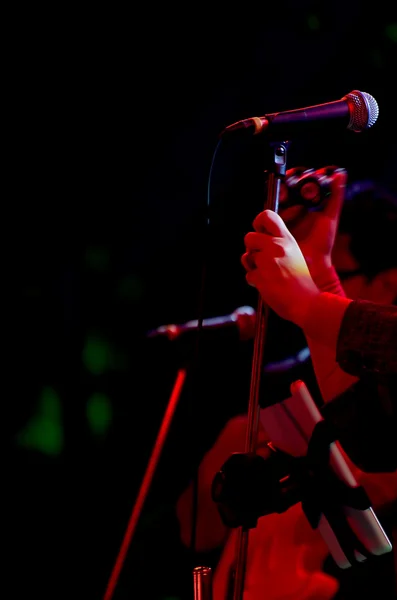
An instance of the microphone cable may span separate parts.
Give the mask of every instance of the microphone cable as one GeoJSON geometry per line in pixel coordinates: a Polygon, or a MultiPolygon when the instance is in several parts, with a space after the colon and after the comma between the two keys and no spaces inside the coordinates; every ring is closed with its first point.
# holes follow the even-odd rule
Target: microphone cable
{"type": "MultiPolygon", "coordinates": [[[[130,516],[125,533],[104,593],[103,600],[112,600],[131,542],[138,521],[156,468],[158,464],[161,452],[187,375],[187,369],[180,369],[178,373],[170,400],[163,422],[156,440],[155,446],[147,467],[144,478],[130,516]]],[[[190,378],[194,380],[194,376],[199,372],[201,353],[201,344],[205,306],[205,300],[208,262],[210,245],[209,240],[210,217],[209,211],[211,196],[211,185],[213,168],[217,152],[221,142],[219,140],[212,157],[207,187],[207,197],[203,239],[203,249],[198,304],[198,324],[195,333],[195,342],[192,361],[190,368],[190,378]]],[[[192,454],[195,462],[192,479],[192,514],[190,548],[191,557],[196,557],[196,549],[198,501],[198,475],[199,465],[195,448],[195,407],[193,394],[188,405],[190,409],[192,454]]],[[[200,389],[200,385],[194,386],[190,381],[190,389],[200,389]]]]}
{"type": "MultiPolygon", "coordinates": [[[[203,246],[201,270],[201,277],[199,289],[198,308],[198,319],[197,328],[195,334],[195,344],[192,365],[192,374],[199,373],[201,358],[202,339],[204,315],[205,311],[205,303],[207,288],[207,278],[210,247],[210,235],[211,221],[210,217],[211,199],[211,190],[212,176],[216,157],[222,140],[219,140],[215,148],[211,161],[207,185],[207,195],[206,210],[203,235],[203,246]]],[[[194,435],[192,437],[192,453],[195,463],[192,478],[192,496],[191,519],[191,532],[189,548],[190,554],[193,562],[197,553],[196,548],[198,517],[199,461],[195,449],[195,443],[196,439],[194,435]]],[[[190,406],[191,432],[197,431],[195,424],[195,404],[193,395],[190,396],[190,406]]],[[[199,384],[196,389],[200,390],[199,384]]],[[[192,568],[196,567],[193,563],[192,568]]]]}

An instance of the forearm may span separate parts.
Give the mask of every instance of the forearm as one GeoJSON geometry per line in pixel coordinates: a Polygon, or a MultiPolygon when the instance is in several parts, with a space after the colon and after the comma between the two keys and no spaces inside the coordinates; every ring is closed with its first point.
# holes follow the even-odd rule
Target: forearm
{"type": "Polygon", "coordinates": [[[351,301],[346,295],[335,268],[328,262],[325,259],[310,265],[310,273],[318,289],[321,293],[309,302],[301,316],[301,321],[299,324],[302,328],[307,338],[311,340],[312,345],[317,344],[330,350],[335,359],[338,336],[344,315],[347,308],[351,301]]]}
{"type": "Polygon", "coordinates": [[[325,403],[330,402],[346,390],[357,381],[357,377],[350,375],[342,370],[336,361],[335,356],[335,351],[324,345],[320,344],[313,339],[306,336],[307,341],[311,355],[312,362],[320,392],[325,403]]]}
{"type": "Polygon", "coordinates": [[[353,300],[324,292],[312,294],[305,305],[300,311],[296,322],[303,330],[307,338],[330,348],[335,352],[335,359],[345,372],[359,377],[365,373],[374,373],[381,375],[395,376],[397,369],[397,307],[393,305],[384,305],[359,299],[353,300]]]}
{"type": "Polygon", "coordinates": [[[397,414],[392,405],[393,389],[384,385],[384,381],[379,381],[376,375],[367,374],[361,377],[357,382],[331,402],[326,403],[320,408],[325,419],[331,424],[342,447],[358,468],[367,473],[390,473],[397,470],[397,414]]]}
{"type": "MultiPolygon", "coordinates": [[[[337,337],[333,337],[334,332],[338,333],[340,326],[338,313],[334,321],[328,321],[328,315],[324,316],[320,315],[311,335],[306,331],[305,332],[318,384],[324,401],[328,402],[351,386],[357,379],[342,370],[336,360],[336,347],[337,337]],[[321,335],[330,336],[328,344],[321,341],[321,335]]],[[[316,268],[311,267],[310,271],[314,281],[321,292],[332,294],[342,299],[346,298],[345,293],[335,269],[329,265],[321,265],[316,268]]]]}

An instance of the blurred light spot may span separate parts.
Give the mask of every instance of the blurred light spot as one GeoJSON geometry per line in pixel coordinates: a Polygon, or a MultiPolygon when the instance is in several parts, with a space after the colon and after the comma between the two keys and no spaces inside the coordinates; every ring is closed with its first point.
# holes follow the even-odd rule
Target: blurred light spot
{"type": "Polygon", "coordinates": [[[397,23],[392,23],[388,25],[387,26],[385,32],[387,37],[392,41],[392,42],[397,43],[397,23]]]}
{"type": "Polygon", "coordinates": [[[62,451],[64,440],[62,424],[61,405],[60,399],[55,390],[50,387],[45,387],[42,391],[40,398],[37,412],[27,424],[25,428],[17,435],[17,442],[22,446],[40,451],[43,453],[51,455],[59,455],[62,451]]]}
{"type": "Polygon", "coordinates": [[[113,352],[110,358],[110,365],[112,369],[117,370],[125,370],[128,368],[129,364],[127,356],[123,354],[120,352],[113,352]]]}
{"type": "Polygon", "coordinates": [[[381,69],[383,66],[383,58],[381,53],[379,49],[377,48],[373,48],[371,52],[371,62],[374,67],[377,68],[381,69]]]}
{"type": "Polygon", "coordinates": [[[87,369],[93,374],[98,375],[104,372],[109,368],[111,360],[111,351],[108,343],[98,335],[93,335],[87,337],[83,351],[83,361],[87,369]]]}
{"type": "Polygon", "coordinates": [[[313,14],[307,16],[307,25],[309,29],[314,30],[319,30],[320,28],[320,22],[317,16],[313,14]]]}
{"type": "Polygon", "coordinates": [[[110,399],[105,394],[99,393],[95,393],[89,397],[87,401],[86,412],[87,418],[91,431],[96,435],[103,435],[108,431],[112,418],[112,407],[110,399]]]}
{"type": "Polygon", "coordinates": [[[90,246],[86,248],[85,259],[86,266],[96,271],[101,272],[105,271],[109,268],[110,262],[110,258],[108,249],[98,246],[90,246]]]}
{"type": "Polygon", "coordinates": [[[118,295],[123,299],[134,302],[139,302],[143,296],[143,284],[140,278],[136,275],[130,275],[125,277],[119,282],[118,291],[118,295]]]}

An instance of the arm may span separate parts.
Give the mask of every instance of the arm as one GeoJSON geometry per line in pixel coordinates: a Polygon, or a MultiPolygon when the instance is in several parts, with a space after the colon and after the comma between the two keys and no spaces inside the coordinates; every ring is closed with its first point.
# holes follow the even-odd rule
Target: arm
{"type": "MultiPolygon", "coordinates": [[[[305,292],[322,291],[344,297],[345,293],[335,270],[332,265],[332,253],[338,226],[340,212],[343,205],[347,175],[343,169],[338,169],[332,177],[330,198],[316,211],[308,211],[302,207],[297,215],[296,208],[281,210],[281,217],[292,233],[291,244],[287,238],[288,230],[277,226],[274,222],[270,223],[268,216],[262,213],[253,221],[254,229],[262,234],[263,249],[269,245],[266,241],[267,233],[274,235],[271,248],[266,248],[266,263],[269,259],[283,260],[283,253],[287,261],[286,267],[291,273],[286,273],[289,277],[299,275],[305,292]],[[300,248],[295,248],[297,242],[300,248]],[[305,264],[301,261],[304,256],[305,264]]],[[[327,403],[354,383],[356,378],[342,370],[335,358],[334,349],[316,338],[306,334],[307,341],[319,388],[323,398],[327,403]]],[[[272,291],[279,275],[277,272],[272,280],[262,281],[264,275],[258,263],[258,272],[253,284],[260,290],[263,286],[263,293],[267,294],[272,291]],[[265,286],[257,285],[265,282],[265,286]]],[[[300,301],[299,290],[288,289],[292,281],[282,282],[287,284],[284,295],[288,302],[295,303],[297,310],[305,307],[305,297],[300,301]]],[[[334,325],[326,319],[320,327],[329,326],[330,331],[334,325]]],[[[242,261],[244,266],[251,268],[244,255],[242,261]]],[[[260,249],[256,242],[254,233],[254,250],[260,249]]],[[[249,236],[247,248],[250,251],[251,233],[249,236]]],[[[272,307],[279,313],[278,306],[272,307]]],[[[270,265],[264,264],[267,270],[270,265]]],[[[248,273],[247,280],[252,274],[248,273]]]]}
{"type": "MultiPolygon", "coordinates": [[[[255,232],[248,233],[245,237],[246,252],[242,257],[242,263],[246,270],[246,281],[257,289],[265,302],[281,317],[291,321],[301,327],[312,349],[321,351],[321,346],[328,349],[327,360],[316,360],[321,388],[326,391],[321,370],[336,362],[348,374],[358,378],[365,371],[388,373],[395,372],[397,365],[397,308],[360,300],[355,301],[338,294],[320,290],[316,281],[324,288],[320,281],[324,273],[332,267],[320,241],[335,224],[330,213],[318,222],[311,241],[312,251],[307,249],[309,242],[301,241],[299,245],[278,214],[266,209],[254,219],[255,232]]],[[[337,386],[328,399],[344,391],[337,386]]],[[[325,247],[333,246],[330,239],[325,247]]]]}
{"type": "MultiPolygon", "coordinates": [[[[316,378],[324,401],[327,403],[346,390],[357,381],[357,377],[353,376],[341,368],[336,359],[334,348],[322,343],[317,338],[310,335],[310,332],[306,332],[306,337],[311,356],[313,366],[316,374],[316,378]]],[[[334,267],[321,264],[316,268],[312,267],[310,271],[315,283],[321,291],[333,294],[342,298],[347,298],[334,267]]],[[[333,322],[327,318],[320,323],[321,328],[327,327],[331,333],[335,331],[333,322]]]]}
{"type": "Polygon", "coordinates": [[[393,384],[391,380],[386,386],[384,378],[373,374],[365,374],[357,382],[331,402],[322,405],[321,411],[323,415],[334,427],[341,445],[354,463],[363,471],[369,473],[394,472],[397,468],[397,409],[393,404],[393,384]]]}
{"type": "Polygon", "coordinates": [[[366,456],[370,458],[372,449],[378,455],[377,464],[372,463],[368,470],[396,470],[397,452],[387,452],[382,449],[396,445],[396,400],[397,394],[393,394],[397,373],[397,308],[346,298],[338,287],[338,278],[329,289],[324,275],[332,269],[329,252],[332,247],[332,234],[324,246],[327,235],[333,228],[332,211],[312,217],[317,219],[305,236],[301,235],[299,245],[286,226],[281,217],[272,211],[265,210],[257,216],[254,222],[255,232],[248,233],[245,238],[246,253],[242,257],[242,263],[246,270],[246,281],[257,288],[263,299],[277,314],[301,327],[308,341],[317,378],[324,400],[331,405],[337,400],[342,400],[340,414],[347,414],[352,398],[357,409],[353,418],[345,422],[346,441],[350,441],[350,447],[354,448],[357,437],[352,433],[353,427],[361,439],[361,450],[366,449],[366,456]],[[376,411],[382,413],[377,421],[370,416],[376,411]],[[381,467],[380,459],[387,463],[387,467],[381,467]],[[365,424],[361,416],[362,412],[366,413],[365,424]],[[379,444],[374,442],[375,431],[379,444]],[[365,431],[365,435],[358,432],[365,431]]]}
{"type": "Polygon", "coordinates": [[[323,415],[335,425],[341,445],[358,467],[367,473],[391,473],[397,469],[397,374],[397,308],[392,306],[382,306],[362,301],[339,302],[338,297],[320,297],[311,313],[310,326],[313,330],[313,335],[322,339],[327,338],[330,344],[327,350],[333,353],[334,358],[349,375],[353,382],[351,386],[340,385],[344,381],[334,376],[334,382],[339,383],[339,389],[335,388],[337,395],[330,403],[324,395],[325,404],[322,409],[323,415]],[[322,322],[326,315],[328,320],[332,314],[336,321],[329,332],[327,327],[314,327],[317,316],[322,322]]]}
{"type": "Polygon", "coordinates": [[[332,349],[338,363],[346,372],[354,376],[360,376],[367,372],[388,375],[397,374],[397,306],[386,306],[367,301],[343,298],[327,293],[321,293],[313,296],[300,320],[300,325],[308,338],[332,349]]]}

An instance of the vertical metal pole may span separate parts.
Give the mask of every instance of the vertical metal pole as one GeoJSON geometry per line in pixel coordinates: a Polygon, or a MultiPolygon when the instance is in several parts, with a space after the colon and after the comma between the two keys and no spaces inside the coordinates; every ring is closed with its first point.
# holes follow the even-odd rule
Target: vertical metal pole
{"type": "Polygon", "coordinates": [[[193,569],[194,599],[195,600],[212,600],[213,596],[212,583],[212,568],[203,566],[198,566],[193,569]]]}

